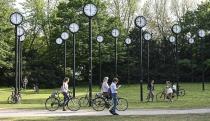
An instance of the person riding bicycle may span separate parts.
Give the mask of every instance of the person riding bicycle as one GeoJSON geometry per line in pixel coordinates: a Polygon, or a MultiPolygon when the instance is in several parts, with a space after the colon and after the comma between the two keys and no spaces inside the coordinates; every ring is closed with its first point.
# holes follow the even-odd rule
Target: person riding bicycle
{"type": "Polygon", "coordinates": [[[68,93],[69,89],[68,88],[69,78],[67,77],[65,77],[63,81],[63,83],[61,87],[61,91],[64,97],[63,110],[64,111],[66,111],[66,106],[69,99],[68,93]]]}
{"type": "Polygon", "coordinates": [[[112,83],[110,87],[111,91],[112,102],[114,104],[110,107],[109,112],[114,115],[120,115],[116,113],[117,98],[117,94],[118,92],[117,91],[120,87],[121,86],[120,84],[117,88],[117,83],[119,82],[118,78],[114,78],[112,83]]]}
{"type": "Polygon", "coordinates": [[[171,82],[170,81],[166,81],[166,99],[170,99],[168,100],[172,102],[173,91],[171,86],[171,82]]]}
{"type": "Polygon", "coordinates": [[[104,77],[102,85],[101,90],[103,96],[108,99],[110,97],[109,90],[110,89],[108,84],[108,80],[109,78],[108,77],[104,77]]]}
{"type": "Polygon", "coordinates": [[[154,80],[152,80],[148,83],[147,87],[148,91],[148,98],[147,96],[148,102],[151,97],[153,103],[154,93],[154,80]]]}

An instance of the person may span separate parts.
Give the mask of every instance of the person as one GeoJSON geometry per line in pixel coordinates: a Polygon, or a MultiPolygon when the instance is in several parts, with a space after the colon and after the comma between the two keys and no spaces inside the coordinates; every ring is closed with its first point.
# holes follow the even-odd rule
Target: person
{"type": "Polygon", "coordinates": [[[117,88],[118,81],[119,82],[118,78],[114,78],[112,83],[110,87],[111,91],[112,103],[113,105],[110,107],[109,112],[114,115],[120,115],[116,113],[117,98],[118,89],[119,89],[121,85],[120,84],[117,88]]]}
{"type": "Polygon", "coordinates": [[[148,84],[147,89],[148,89],[148,93],[147,100],[149,101],[151,97],[153,103],[154,95],[154,80],[151,80],[148,84]]]}
{"type": "Polygon", "coordinates": [[[170,81],[166,81],[166,99],[169,99],[170,102],[172,102],[172,98],[173,92],[171,85],[171,82],[170,81]]]}
{"type": "Polygon", "coordinates": [[[68,93],[69,89],[68,88],[69,78],[67,77],[65,77],[63,81],[63,83],[61,87],[61,91],[64,97],[63,110],[64,111],[66,111],[66,106],[69,99],[68,93]]]}
{"type": "Polygon", "coordinates": [[[108,79],[110,79],[108,77],[104,77],[102,85],[101,90],[103,96],[108,99],[110,97],[109,92],[109,91],[108,79]]]}
{"type": "Polygon", "coordinates": [[[39,93],[39,89],[38,84],[33,84],[34,91],[35,93],[39,93]]]}
{"type": "Polygon", "coordinates": [[[23,87],[26,91],[27,83],[28,85],[28,80],[26,76],[25,76],[23,80],[23,87]]]}

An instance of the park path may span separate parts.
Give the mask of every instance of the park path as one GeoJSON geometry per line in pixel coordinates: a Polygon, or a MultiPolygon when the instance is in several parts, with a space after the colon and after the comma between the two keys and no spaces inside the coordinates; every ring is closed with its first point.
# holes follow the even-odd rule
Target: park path
{"type": "MultiPolygon", "coordinates": [[[[20,109],[0,109],[0,118],[7,117],[23,117],[44,116],[82,116],[98,116],[111,115],[108,111],[108,110],[101,111],[99,112],[93,110],[83,109],[85,110],[80,110],[75,112],[71,111],[66,111],[64,112],[60,110],[54,111],[53,112],[45,110],[38,110],[20,109]]],[[[159,115],[176,114],[197,114],[206,113],[210,113],[210,109],[208,108],[204,109],[184,109],[180,110],[176,109],[169,109],[171,110],[165,109],[129,109],[125,111],[119,111],[117,112],[121,115],[159,115]]]]}

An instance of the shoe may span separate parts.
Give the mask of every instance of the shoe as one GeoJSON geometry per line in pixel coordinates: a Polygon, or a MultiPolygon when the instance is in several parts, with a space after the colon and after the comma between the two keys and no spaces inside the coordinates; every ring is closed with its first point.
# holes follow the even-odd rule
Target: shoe
{"type": "Polygon", "coordinates": [[[114,113],[113,115],[120,115],[118,113],[114,113]]]}
{"type": "Polygon", "coordinates": [[[66,111],[66,109],[63,109],[63,111],[66,111]]]}
{"type": "Polygon", "coordinates": [[[111,110],[108,111],[113,115],[114,115],[113,111],[111,110]]]}

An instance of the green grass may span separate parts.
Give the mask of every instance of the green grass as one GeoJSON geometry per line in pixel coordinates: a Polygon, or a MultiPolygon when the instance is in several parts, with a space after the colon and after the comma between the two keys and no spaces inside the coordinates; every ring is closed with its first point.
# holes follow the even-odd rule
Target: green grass
{"type": "MultiPolygon", "coordinates": [[[[170,109],[174,109],[195,108],[209,108],[210,106],[210,84],[206,84],[206,90],[204,91],[201,90],[201,84],[199,83],[189,84],[191,83],[184,83],[179,85],[186,90],[186,94],[184,97],[180,97],[178,100],[171,103],[167,102],[155,102],[157,101],[146,103],[148,102],[140,102],[139,95],[139,91],[140,89],[138,84],[136,85],[124,85],[120,88],[119,93],[120,97],[123,97],[127,99],[129,103],[129,108],[134,108],[149,109],[153,108],[170,109]]],[[[41,89],[39,94],[35,94],[32,90],[27,90],[22,92],[22,100],[21,104],[7,104],[7,99],[11,92],[11,88],[0,88],[0,108],[4,108],[23,109],[44,109],[44,103],[46,99],[47,98],[48,98],[53,90],[54,89],[41,89]]],[[[76,90],[76,97],[80,97],[86,94],[87,90],[87,88],[83,87],[77,87],[76,90]]],[[[156,84],[155,87],[155,93],[161,91],[164,86],[164,85],[160,84],[156,84]]],[[[101,90],[97,87],[93,88],[94,93],[98,92],[101,90]]],[[[144,85],[144,99],[145,99],[147,91],[146,89],[146,85],[144,85]]]]}
{"type": "Polygon", "coordinates": [[[84,116],[64,117],[33,117],[15,118],[0,118],[1,121],[101,121],[99,120],[108,121],[209,121],[210,119],[210,115],[208,114],[189,114],[185,115],[168,115],[150,116],[84,116]]]}

